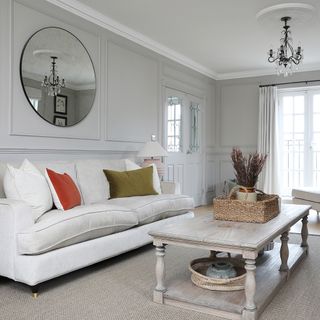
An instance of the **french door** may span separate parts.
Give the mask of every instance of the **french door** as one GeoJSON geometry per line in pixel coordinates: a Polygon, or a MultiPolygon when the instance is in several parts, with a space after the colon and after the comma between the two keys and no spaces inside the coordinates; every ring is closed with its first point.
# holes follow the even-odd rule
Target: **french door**
{"type": "Polygon", "coordinates": [[[166,161],[166,180],[179,182],[182,193],[193,197],[196,206],[200,205],[203,201],[203,166],[201,154],[203,149],[201,144],[202,138],[202,114],[203,102],[200,98],[169,88],[165,88],[166,95],[165,96],[164,129],[165,139],[164,139],[167,151],[169,155],[166,161]]]}
{"type": "Polygon", "coordinates": [[[310,187],[320,187],[320,89],[292,90],[293,89],[280,91],[279,96],[279,107],[280,159],[281,179],[282,183],[281,192],[284,195],[290,195],[292,188],[305,186],[310,187]]]}

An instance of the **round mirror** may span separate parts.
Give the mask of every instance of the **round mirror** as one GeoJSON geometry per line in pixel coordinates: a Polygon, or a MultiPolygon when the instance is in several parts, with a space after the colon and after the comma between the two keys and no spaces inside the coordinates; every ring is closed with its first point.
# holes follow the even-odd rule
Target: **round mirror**
{"type": "Polygon", "coordinates": [[[76,124],[86,117],[90,111],[94,102],[95,97],[96,85],[94,67],[88,52],[79,39],[69,32],[63,29],[55,27],[49,27],[40,30],[31,36],[24,47],[21,57],[20,66],[20,75],[23,88],[26,96],[31,106],[35,112],[45,120],[54,125],[59,126],[71,126],[76,124]]]}

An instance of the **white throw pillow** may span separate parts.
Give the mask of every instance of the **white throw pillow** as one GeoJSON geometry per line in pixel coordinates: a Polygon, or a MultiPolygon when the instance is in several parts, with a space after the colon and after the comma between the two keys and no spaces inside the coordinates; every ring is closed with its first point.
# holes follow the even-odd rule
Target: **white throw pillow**
{"type": "MultiPolygon", "coordinates": [[[[152,166],[153,168],[153,187],[155,191],[159,194],[161,194],[161,186],[159,177],[157,169],[154,163],[147,166],[152,166]]],[[[141,169],[141,167],[132,161],[128,159],[125,159],[126,169],[127,171],[141,169]]]]}
{"type": "Polygon", "coordinates": [[[44,213],[52,208],[53,203],[51,193],[49,187],[45,178],[35,166],[26,159],[25,159],[19,169],[15,168],[8,164],[7,165],[7,169],[4,178],[4,189],[7,199],[20,200],[27,202],[32,207],[34,219],[35,221],[44,213]]]}

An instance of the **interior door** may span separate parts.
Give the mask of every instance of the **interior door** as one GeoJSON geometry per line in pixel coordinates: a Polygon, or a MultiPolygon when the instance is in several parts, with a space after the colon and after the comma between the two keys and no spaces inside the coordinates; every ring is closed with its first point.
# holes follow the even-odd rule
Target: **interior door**
{"type": "Polygon", "coordinates": [[[166,160],[166,173],[165,178],[170,181],[179,182],[182,193],[194,197],[195,205],[197,206],[203,203],[203,167],[201,153],[202,128],[201,124],[202,118],[201,114],[202,100],[192,95],[174,89],[166,88],[165,107],[165,116],[164,127],[165,137],[164,141],[169,155],[166,160]]]}

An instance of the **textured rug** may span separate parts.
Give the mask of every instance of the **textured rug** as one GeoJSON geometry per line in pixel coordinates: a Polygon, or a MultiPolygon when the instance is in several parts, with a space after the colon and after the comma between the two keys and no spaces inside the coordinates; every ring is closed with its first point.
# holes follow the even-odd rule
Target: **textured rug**
{"type": "MultiPolygon", "coordinates": [[[[215,320],[220,318],[169,306],[152,303],[152,293],[155,283],[154,269],[155,261],[154,252],[151,245],[123,255],[50,281],[41,286],[38,299],[32,298],[28,287],[0,277],[0,320],[7,320],[23,319],[28,320],[74,320],[100,319],[109,320],[139,320],[143,319],[150,320],[179,320],[183,319],[194,320],[215,320]]],[[[290,279],[282,288],[261,316],[260,320],[320,320],[320,237],[309,236],[310,251],[309,255],[295,270],[290,279]]],[[[166,258],[168,281],[180,272],[186,272],[189,261],[197,257],[205,256],[207,252],[168,246],[166,258]]],[[[291,242],[298,242],[301,238],[291,234],[291,242]]]]}

